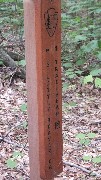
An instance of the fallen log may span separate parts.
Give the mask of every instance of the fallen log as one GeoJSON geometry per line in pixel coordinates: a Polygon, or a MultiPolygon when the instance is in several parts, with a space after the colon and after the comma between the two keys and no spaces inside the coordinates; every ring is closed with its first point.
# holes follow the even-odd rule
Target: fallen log
{"type": "Polygon", "coordinates": [[[16,77],[17,76],[23,79],[26,79],[26,72],[24,68],[20,67],[18,67],[15,61],[14,62],[14,58],[13,60],[8,53],[2,48],[0,48],[0,59],[2,59],[3,64],[8,67],[11,67],[12,70],[17,69],[16,73],[16,77]]]}

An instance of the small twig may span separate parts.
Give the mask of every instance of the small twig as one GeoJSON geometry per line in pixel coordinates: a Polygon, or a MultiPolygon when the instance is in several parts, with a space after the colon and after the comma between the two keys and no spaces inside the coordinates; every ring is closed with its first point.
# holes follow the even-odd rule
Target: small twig
{"type": "Polygon", "coordinates": [[[94,176],[101,177],[101,174],[98,173],[94,171],[87,170],[87,169],[76,164],[69,162],[64,162],[66,161],[62,162],[65,164],[63,165],[69,165],[67,166],[75,167],[83,171],[84,172],[88,173],[89,175],[94,176]]]}
{"type": "Polygon", "coordinates": [[[11,86],[15,75],[17,71],[17,67],[12,73],[10,76],[10,81],[9,79],[10,83],[9,81],[9,86],[11,86]]]}
{"type": "Polygon", "coordinates": [[[99,121],[94,121],[90,122],[90,125],[96,125],[101,124],[101,120],[99,121]]]}
{"type": "Polygon", "coordinates": [[[30,176],[24,171],[25,170],[21,168],[16,170],[18,170],[18,171],[22,173],[28,178],[30,178],[30,176]]]}
{"type": "Polygon", "coordinates": [[[18,123],[9,130],[8,131],[4,137],[4,138],[8,136],[9,133],[19,126],[20,126],[24,123],[23,122],[19,122],[21,123],[18,123]]]}
{"type": "Polygon", "coordinates": [[[12,145],[17,147],[22,148],[28,151],[28,148],[25,148],[22,146],[7,139],[3,137],[0,137],[0,142],[4,142],[12,145]]]}

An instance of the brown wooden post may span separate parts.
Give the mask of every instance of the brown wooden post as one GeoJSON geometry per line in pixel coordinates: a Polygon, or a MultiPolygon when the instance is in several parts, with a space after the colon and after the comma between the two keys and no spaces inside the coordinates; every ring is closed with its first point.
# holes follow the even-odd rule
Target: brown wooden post
{"type": "Polygon", "coordinates": [[[62,143],[62,96],[61,73],[61,22],[61,5],[60,0],[24,0],[24,9],[25,31],[25,36],[26,42],[25,44],[26,48],[27,74],[27,81],[28,103],[29,130],[29,150],[30,168],[30,172],[31,180],[40,180],[42,179],[47,180],[51,180],[59,174],[62,170],[62,148],[63,150],[62,143]]]}

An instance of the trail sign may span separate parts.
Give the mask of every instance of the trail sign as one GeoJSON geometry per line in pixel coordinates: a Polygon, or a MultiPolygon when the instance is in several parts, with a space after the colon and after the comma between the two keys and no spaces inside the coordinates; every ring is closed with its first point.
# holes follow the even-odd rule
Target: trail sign
{"type": "Polygon", "coordinates": [[[57,176],[62,170],[62,100],[61,69],[61,22],[61,5],[60,0],[24,0],[24,10],[25,30],[26,48],[27,74],[27,81],[28,103],[29,129],[29,150],[30,168],[31,180],[37,180],[41,179],[50,180],[57,176]]]}

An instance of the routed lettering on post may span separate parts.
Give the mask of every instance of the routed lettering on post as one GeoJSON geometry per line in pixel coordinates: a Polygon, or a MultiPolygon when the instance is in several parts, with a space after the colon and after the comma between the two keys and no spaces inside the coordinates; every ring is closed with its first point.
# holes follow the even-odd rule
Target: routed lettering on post
{"type": "MultiPolygon", "coordinates": [[[[45,127],[44,128],[45,142],[44,140],[45,146],[45,157],[40,156],[41,162],[41,174],[43,178],[44,176],[44,172],[47,179],[50,178],[54,177],[62,171],[62,120],[61,93],[62,95],[61,88],[61,30],[60,32],[61,27],[60,22],[61,14],[60,5],[60,1],[54,0],[43,0],[42,5],[42,36],[42,65],[43,73],[42,71],[43,77],[43,100],[44,98],[43,106],[44,116],[43,123],[45,127]],[[43,164],[42,166],[43,158],[45,158],[45,169],[43,169],[43,164]]],[[[40,152],[41,150],[41,146],[40,147],[40,152]]],[[[41,132],[40,135],[41,137],[41,132]]],[[[41,144],[41,140],[40,143],[41,144]]]]}
{"type": "MultiPolygon", "coordinates": [[[[35,61],[36,67],[36,71],[32,73],[32,78],[35,76],[37,77],[33,79],[36,80],[36,85],[35,90],[32,91],[36,93],[35,95],[37,100],[36,104],[38,113],[37,114],[37,119],[35,119],[36,125],[38,120],[38,126],[39,152],[38,150],[39,155],[40,177],[41,179],[50,180],[57,176],[58,174],[62,172],[62,153],[63,149],[62,134],[62,95],[61,74],[61,4],[60,0],[33,0],[34,14],[34,29],[30,31],[33,33],[34,31],[34,40],[35,54],[30,50],[32,38],[30,42],[27,36],[30,46],[29,51],[26,50],[27,58],[27,62],[30,57],[35,61]],[[30,51],[30,55],[29,54],[30,51]]],[[[29,141],[32,146],[34,139],[33,132],[29,133],[29,141]]],[[[34,120],[29,112],[29,118],[31,123],[29,125],[34,126],[34,120]]],[[[27,68],[27,76],[31,71],[32,67],[31,62],[27,68]]],[[[28,92],[32,87],[31,80],[29,85],[28,83],[28,92]]],[[[30,154],[34,153],[34,149],[30,149],[30,154]]],[[[30,158],[30,164],[36,163],[30,158]]],[[[26,26],[31,29],[33,26],[32,24],[31,27],[26,26]]],[[[33,112],[30,113],[34,114],[35,113],[33,108],[33,112]]],[[[35,94],[28,93],[32,96],[35,94]]],[[[28,22],[30,25],[30,17],[28,22]]],[[[29,100],[31,102],[31,96],[29,100]]],[[[29,110],[31,108],[29,104],[29,110]]],[[[26,29],[26,35],[27,33],[27,28],[26,29]]],[[[30,14],[30,9],[28,9],[30,14]]],[[[34,103],[34,102],[30,104],[32,105],[34,103]]],[[[34,172],[34,166],[33,169],[34,172]]],[[[33,42],[32,45],[33,47],[33,42]]]]}

